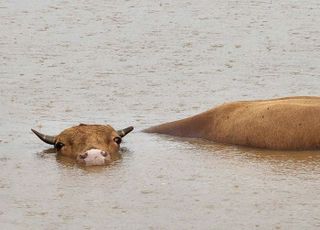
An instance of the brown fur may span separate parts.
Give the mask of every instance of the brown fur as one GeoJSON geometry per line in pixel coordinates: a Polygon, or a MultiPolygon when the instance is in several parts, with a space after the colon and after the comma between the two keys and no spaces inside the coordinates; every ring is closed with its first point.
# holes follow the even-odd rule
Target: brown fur
{"type": "Polygon", "coordinates": [[[280,98],[268,100],[246,101],[242,101],[224,104],[203,113],[184,119],[152,127],[145,130],[145,132],[166,134],[176,136],[202,138],[222,143],[234,144],[255,147],[273,149],[291,150],[304,149],[320,149],[320,97],[312,97],[302,96],[300,97],[294,97],[280,98]]]}
{"type": "Polygon", "coordinates": [[[66,129],[59,134],[55,138],[55,143],[63,143],[64,145],[61,149],[57,149],[58,154],[65,156],[76,158],[80,154],[88,150],[93,148],[102,150],[110,153],[112,160],[119,159],[119,144],[115,143],[114,138],[119,136],[115,130],[109,125],[91,125],[82,124],[66,129]]]}

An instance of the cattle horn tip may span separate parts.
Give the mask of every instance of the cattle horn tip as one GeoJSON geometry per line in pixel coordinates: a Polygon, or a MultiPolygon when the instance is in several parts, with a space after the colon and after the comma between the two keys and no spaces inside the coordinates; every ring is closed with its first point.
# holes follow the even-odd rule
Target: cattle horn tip
{"type": "Polygon", "coordinates": [[[43,141],[48,144],[54,145],[55,141],[55,137],[53,136],[45,135],[33,129],[30,130],[43,141]]]}
{"type": "Polygon", "coordinates": [[[120,135],[118,136],[124,137],[125,136],[133,130],[135,128],[132,126],[130,126],[124,129],[120,130],[119,130],[116,132],[120,135]]]}

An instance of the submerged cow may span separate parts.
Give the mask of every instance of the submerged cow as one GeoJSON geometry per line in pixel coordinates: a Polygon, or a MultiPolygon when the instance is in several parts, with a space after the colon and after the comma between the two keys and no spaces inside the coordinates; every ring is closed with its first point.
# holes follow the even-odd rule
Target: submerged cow
{"type": "Polygon", "coordinates": [[[115,131],[110,125],[93,125],[82,124],[66,129],[59,134],[60,135],[52,136],[45,135],[33,129],[31,129],[41,140],[48,144],[53,145],[56,150],[58,154],[65,156],[71,157],[75,159],[80,163],[87,165],[104,165],[110,163],[110,162],[119,158],[119,150],[121,141],[123,137],[133,130],[131,126],[122,130],[115,131]]]}
{"type": "Polygon", "coordinates": [[[295,150],[320,149],[320,97],[315,97],[301,96],[295,97],[280,98],[268,100],[246,101],[242,101],[224,104],[203,113],[184,119],[152,127],[145,130],[144,132],[165,134],[184,137],[201,138],[217,142],[263,148],[285,150],[295,150]]]}

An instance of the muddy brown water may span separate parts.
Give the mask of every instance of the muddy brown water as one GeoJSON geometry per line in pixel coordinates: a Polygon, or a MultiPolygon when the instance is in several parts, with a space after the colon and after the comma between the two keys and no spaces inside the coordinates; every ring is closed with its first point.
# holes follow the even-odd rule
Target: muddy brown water
{"type": "Polygon", "coordinates": [[[290,152],[278,152],[222,145],[199,140],[185,139],[141,133],[142,129],[162,122],[174,120],[195,114],[227,101],[297,95],[320,95],[320,4],[318,0],[295,1],[209,1],[100,1],[13,1],[0,1],[0,225],[1,229],[320,229],[320,151],[290,152]],[[65,128],[80,123],[108,123],[119,129],[133,124],[135,131],[126,137],[122,149],[122,159],[109,166],[88,168],[79,167],[72,161],[43,151],[50,147],[39,141],[31,132],[30,127],[49,134],[56,134],[65,128]]]}

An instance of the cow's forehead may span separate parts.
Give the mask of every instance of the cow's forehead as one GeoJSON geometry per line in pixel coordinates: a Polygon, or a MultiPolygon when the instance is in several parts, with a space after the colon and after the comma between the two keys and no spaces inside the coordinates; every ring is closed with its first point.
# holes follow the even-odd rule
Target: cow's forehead
{"type": "Polygon", "coordinates": [[[95,135],[103,134],[106,135],[111,135],[116,132],[110,125],[93,125],[81,124],[77,126],[76,126],[66,129],[59,134],[58,136],[62,138],[73,138],[79,136],[83,136],[90,135],[88,136],[95,135]]]}

